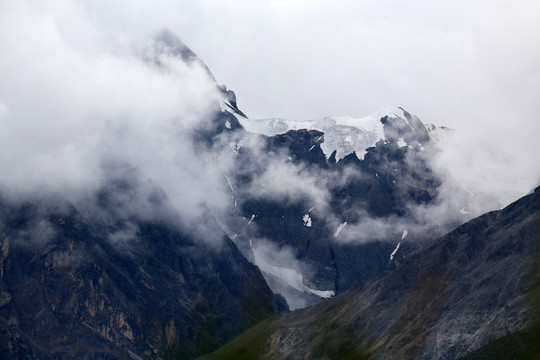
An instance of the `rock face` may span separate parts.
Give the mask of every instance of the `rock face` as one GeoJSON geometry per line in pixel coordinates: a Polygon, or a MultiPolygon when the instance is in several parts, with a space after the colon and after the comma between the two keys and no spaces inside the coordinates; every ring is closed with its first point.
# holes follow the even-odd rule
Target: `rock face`
{"type": "MultiPolygon", "coordinates": [[[[227,232],[246,257],[260,266],[255,260],[266,258],[265,263],[276,271],[264,274],[275,292],[284,293],[293,307],[301,307],[321,300],[320,294],[335,294],[371,279],[385,270],[396,247],[407,231],[411,239],[425,236],[399,224],[414,221],[411,207],[429,204],[434,200],[441,182],[431,169],[427,160],[434,152],[427,129],[419,119],[401,108],[388,108],[364,118],[333,117],[304,122],[293,122],[281,119],[251,120],[239,109],[233,92],[217,85],[219,92],[219,110],[208,123],[195,130],[194,138],[201,151],[216,150],[234,152],[235,161],[225,179],[232,195],[230,210],[218,220],[226,225],[227,232]],[[377,229],[376,224],[382,219],[398,225],[377,229]],[[253,253],[270,247],[274,247],[273,253],[253,253]],[[276,252],[290,253],[288,261],[276,252]],[[292,274],[293,279],[279,274],[292,274]],[[302,188],[311,188],[311,194],[302,188]]],[[[204,63],[171,32],[164,30],[155,37],[153,60],[159,65],[161,57],[176,56],[186,62],[199,64],[213,77],[204,63]]],[[[403,243],[393,257],[399,258],[403,252],[412,247],[411,243],[403,243]]],[[[421,231],[438,232],[436,226],[421,231]]]]}
{"type": "Polygon", "coordinates": [[[169,207],[166,196],[158,188],[142,192],[143,186],[132,171],[122,171],[124,175],[108,182],[90,201],[96,204],[84,214],[68,202],[58,197],[37,199],[21,204],[3,196],[0,201],[0,350],[4,358],[56,359],[82,358],[123,359],[167,358],[172,355],[182,359],[189,359],[216,348],[234,336],[277,310],[273,295],[257,268],[245,259],[231,240],[223,233],[211,217],[191,229],[182,228],[169,207]],[[131,205],[147,203],[150,217],[143,218],[125,212],[131,205]],[[196,227],[204,227],[209,238],[202,238],[196,227]]]}
{"type": "MultiPolygon", "coordinates": [[[[236,226],[234,233],[239,234],[235,239],[245,254],[252,250],[240,243],[256,239],[265,239],[281,249],[291,249],[295,257],[309,270],[303,271],[304,281],[310,288],[338,293],[371,279],[384,271],[390,261],[390,255],[405,233],[410,231],[410,237],[424,237],[399,223],[414,223],[411,207],[430,204],[435,197],[440,181],[426,160],[433,152],[427,132],[420,120],[412,117],[405,111],[402,118],[387,115],[377,120],[385,137],[367,149],[361,160],[354,151],[336,162],[336,150],[327,158],[322,148],[327,135],[317,130],[294,130],[263,138],[264,155],[252,154],[249,149],[240,148],[237,159],[238,166],[235,173],[231,174],[239,215],[244,217],[250,225],[236,226]],[[303,180],[307,189],[313,181],[315,188],[323,189],[325,198],[292,194],[280,198],[268,192],[265,187],[283,168],[298,171],[306,178],[296,180],[301,193],[303,180]],[[384,229],[375,229],[373,225],[389,218],[397,226],[388,226],[384,229]]],[[[397,256],[412,246],[410,242],[404,244],[397,256]]],[[[318,300],[307,295],[305,299],[306,305],[318,300]]],[[[423,231],[438,232],[435,227],[423,231]]]]}
{"type": "Polygon", "coordinates": [[[335,298],[305,309],[281,315],[270,322],[260,324],[215,353],[203,359],[230,359],[254,346],[258,346],[257,355],[251,358],[268,359],[307,359],[344,358],[360,358],[369,352],[382,359],[455,359],[495,339],[526,327],[533,321],[533,314],[526,295],[531,292],[532,276],[538,253],[540,220],[540,187],[534,193],[521,199],[502,210],[486,214],[459,227],[427,247],[407,254],[381,277],[362,286],[343,293],[335,298]],[[244,342],[256,330],[262,337],[258,344],[244,342]]]}

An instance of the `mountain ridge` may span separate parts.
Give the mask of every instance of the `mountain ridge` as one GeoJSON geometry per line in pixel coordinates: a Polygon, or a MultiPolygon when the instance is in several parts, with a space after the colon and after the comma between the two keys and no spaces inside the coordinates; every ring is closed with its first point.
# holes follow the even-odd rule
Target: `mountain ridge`
{"type": "Polygon", "coordinates": [[[214,353],[201,357],[201,359],[231,359],[245,351],[250,351],[250,343],[243,342],[253,330],[262,335],[254,359],[273,359],[334,358],[338,352],[343,358],[373,354],[378,358],[407,359],[455,359],[505,334],[522,329],[535,320],[526,294],[530,290],[531,272],[539,249],[538,230],[540,226],[540,187],[534,193],[518,200],[502,210],[490,212],[455,229],[426,248],[413,251],[384,273],[367,284],[351,289],[334,298],[305,309],[279,315],[257,326],[214,353]],[[330,337],[339,343],[327,343],[330,337]]]}

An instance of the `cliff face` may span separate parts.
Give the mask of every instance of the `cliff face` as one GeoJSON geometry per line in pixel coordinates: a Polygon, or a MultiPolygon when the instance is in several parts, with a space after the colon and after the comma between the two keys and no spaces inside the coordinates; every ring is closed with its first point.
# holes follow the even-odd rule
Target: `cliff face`
{"type": "Polygon", "coordinates": [[[235,355],[254,346],[244,341],[256,330],[262,335],[256,359],[312,359],[351,358],[360,358],[369,352],[382,359],[455,359],[495,339],[524,328],[532,323],[533,315],[528,299],[533,281],[533,269],[538,253],[538,231],[540,224],[540,187],[534,193],[521,199],[502,210],[486,214],[463,225],[436,241],[429,247],[408,253],[382,276],[363,286],[346,291],[333,299],[303,310],[283,314],[271,322],[261,324],[204,359],[232,359],[235,355]]]}
{"type": "MultiPolygon", "coordinates": [[[[365,151],[361,159],[353,152],[336,161],[336,150],[327,158],[322,148],[328,134],[315,130],[293,130],[261,139],[267,161],[263,161],[250,153],[249,149],[241,148],[237,156],[237,166],[231,177],[240,214],[250,226],[237,227],[235,241],[241,249],[248,248],[245,244],[251,239],[256,246],[257,239],[264,239],[281,249],[292,249],[296,258],[311,270],[302,273],[305,283],[311,288],[337,294],[370,280],[384,271],[397,244],[408,234],[410,239],[428,238],[434,234],[443,235],[436,226],[424,226],[421,231],[414,231],[416,218],[411,209],[434,203],[441,181],[430,167],[428,159],[435,151],[421,122],[417,119],[418,131],[412,129],[402,118],[388,116],[375,120],[387,136],[365,151]],[[292,195],[281,198],[268,193],[260,184],[282,176],[280,172],[287,166],[298,170],[306,177],[296,180],[300,187],[310,188],[312,180],[321,192],[315,196],[292,195]],[[277,159],[282,162],[281,166],[272,166],[277,159]],[[404,138],[412,145],[400,145],[404,138]]],[[[413,241],[402,242],[396,257],[415,246],[413,241]]],[[[308,305],[322,300],[309,294],[299,294],[308,305]]],[[[279,190],[289,186],[285,180],[279,190]]],[[[450,227],[441,220],[442,227],[450,227]]],[[[274,286],[275,292],[280,292],[279,287],[274,286]]]]}
{"type": "Polygon", "coordinates": [[[158,219],[125,215],[117,200],[123,196],[124,202],[137,192],[130,179],[111,189],[102,189],[95,197],[93,212],[82,212],[64,199],[53,197],[13,202],[6,197],[0,198],[0,353],[9,358],[55,359],[84,358],[116,359],[137,358],[165,358],[171,355],[186,359],[214,349],[276,310],[274,297],[258,269],[244,258],[233,243],[222,233],[211,216],[189,229],[182,228],[172,212],[165,216],[167,200],[163,193],[155,189],[148,195],[154,207],[153,211],[161,213],[158,219]],[[196,226],[204,226],[208,239],[204,237],[196,226]]]}

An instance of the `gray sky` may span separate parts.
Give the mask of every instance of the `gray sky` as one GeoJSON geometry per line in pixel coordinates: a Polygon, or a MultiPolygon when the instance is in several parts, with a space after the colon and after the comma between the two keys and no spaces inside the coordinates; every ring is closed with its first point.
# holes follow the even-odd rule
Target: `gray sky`
{"type": "Polygon", "coordinates": [[[116,1],[94,0],[80,1],[54,0],[50,1],[15,1],[48,16],[61,30],[63,40],[82,54],[107,50],[116,53],[138,46],[154,32],[164,27],[170,28],[206,62],[218,80],[236,92],[240,108],[252,118],[279,117],[302,119],[331,115],[364,116],[386,106],[401,106],[420,117],[424,122],[450,126],[488,138],[504,150],[529,155],[531,162],[540,149],[539,135],[540,123],[537,107],[540,95],[540,3],[536,0],[506,1],[461,0],[440,2],[421,0],[402,1],[394,0],[371,1],[326,0],[202,0],[116,1]]]}
{"type": "Polygon", "coordinates": [[[535,139],[540,129],[540,118],[537,108],[540,97],[540,4],[537,0],[505,1],[460,0],[439,2],[424,0],[345,1],[289,0],[258,1],[248,0],[219,1],[199,0],[176,3],[167,25],[186,41],[211,68],[218,80],[236,92],[240,106],[251,117],[311,118],[329,115],[365,116],[384,106],[402,106],[427,122],[478,132],[506,148],[540,152],[540,143],[535,139]]]}

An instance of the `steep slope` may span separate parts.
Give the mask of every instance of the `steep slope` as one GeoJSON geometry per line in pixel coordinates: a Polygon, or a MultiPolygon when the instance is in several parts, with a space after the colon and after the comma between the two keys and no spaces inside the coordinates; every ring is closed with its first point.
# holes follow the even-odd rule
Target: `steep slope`
{"type": "Polygon", "coordinates": [[[518,331],[497,339],[468,354],[463,357],[461,357],[457,360],[492,360],[505,359],[526,360],[535,360],[540,358],[540,346],[538,342],[539,338],[538,333],[526,331],[518,331]]]}
{"type": "MultiPolygon", "coordinates": [[[[449,227],[458,223],[419,224],[413,208],[428,205],[435,199],[441,180],[430,168],[426,160],[433,152],[427,131],[420,120],[401,109],[396,109],[396,114],[383,115],[379,120],[370,119],[382,137],[374,139],[358,158],[358,153],[349,153],[337,162],[336,154],[344,149],[325,153],[324,145],[328,143],[329,134],[314,130],[295,130],[259,139],[263,150],[255,151],[241,146],[237,155],[237,167],[228,180],[233,189],[238,213],[246,219],[246,223],[231,227],[236,242],[248,257],[250,252],[263,248],[268,249],[267,242],[278,249],[291,252],[293,259],[287,263],[280,256],[266,255],[273,266],[294,270],[301,275],[306,286],[323,294],[339,293],[353,286],[363,283],[384,271],[397,244],[406,237],[417,238],[424,237],[423,233],[437,233],[439,225],[449,227]],[[255,247],[245,246],[250,240],[255,247]]],[[[308,294],[292,307],[300,307],[318,300],[308,294]]],[[[266,276],[276,292],[284,291],[276,283],[277,279],[266,276]]],[[[399,257],[403,251],[411,247],[410,243],[402,242],[401,251],[393,254],[399,257]]],[[[235,115],[249,129],[250,120],[235,115]]],[[[301,294],[286,295],[290,301],[301,294]]],[[[255,254],[259,259],[265,255],[255,254]]]]}
{"type": "Polygon", "coordinates": [[[534,193],[521,199],[502,210],[486,214],[463,225],[441,238],[428,247],[408,254],[390,270],[370,283],[348,291],[332,299],[306,309],[280,315],[269,322],[262,323],[214,353],[201,359],[232,359],[256,345],[259,350],[253,359],[332,359],[337,354],[350,359],[370,351],[376,358],[407,359],[455,359],[497,338],[531,325],[534,315],[526,296],[530,291],[534,273],[532,267],[537,261],[540,221],[540,187],[534,193]],[[255,331],[262,337],[255,343],[246,342],[255,331]]]}
{"type": "Polygon", "coordinates": [[[86,200],[84,213],[58,196],[46,196],[21,203],[3,195],[0,199],[0,242],[2,249],[0,260],[0,352],[3,358],[55,359],[86,358],[115,359],[160,359],[174,355],[182,359],[189,359],[216,348],[237,334],[277,310],[273,295],[257,268],[246,260],[229,238],[224,235],[211,216],[190,228],[181,227],[178,216],[172,209],[164,193],[129,167],[120,167],[98,192],[86,200]]]}
{"type": "MultiPolygon", "coordinates": [[[[216,215],[220,223],[245,256],[264,270],[265,276],[275,292],[284,294],[293,308],[302,307],[338,293],[369,280],[384,271],[390,262],[415,246],[410,240],[436,236],[466,221],[471,215],[467,191],[453,187],[451,204],[441,196],[439,189],[446,179],[433,170],[431,162],[439,150],[426,126],[418,118],[401,108],[386,108],[363,118],[331,117],[307,121],[293,121],[282,119],[252,120],[239,110],[234,93],[216,84],[219,96],[214,107],[221,109],[213,114],[211,120],[194,129],[194,141],[201,152],[232,153],[234,161],[226,171],[223,182],[230,189],[231,201],[229,209],[216,215]],[[422,212],[431,205],[445,207],[443,216],[426,216],[422,212]]],[[[185,62],[201,66],[215,83],[214,77],[203,62],[175,35],[166,30],[156,35],[151,58],[157,65],[166,67],[168,56],[180,58],[185,62]]]]}

